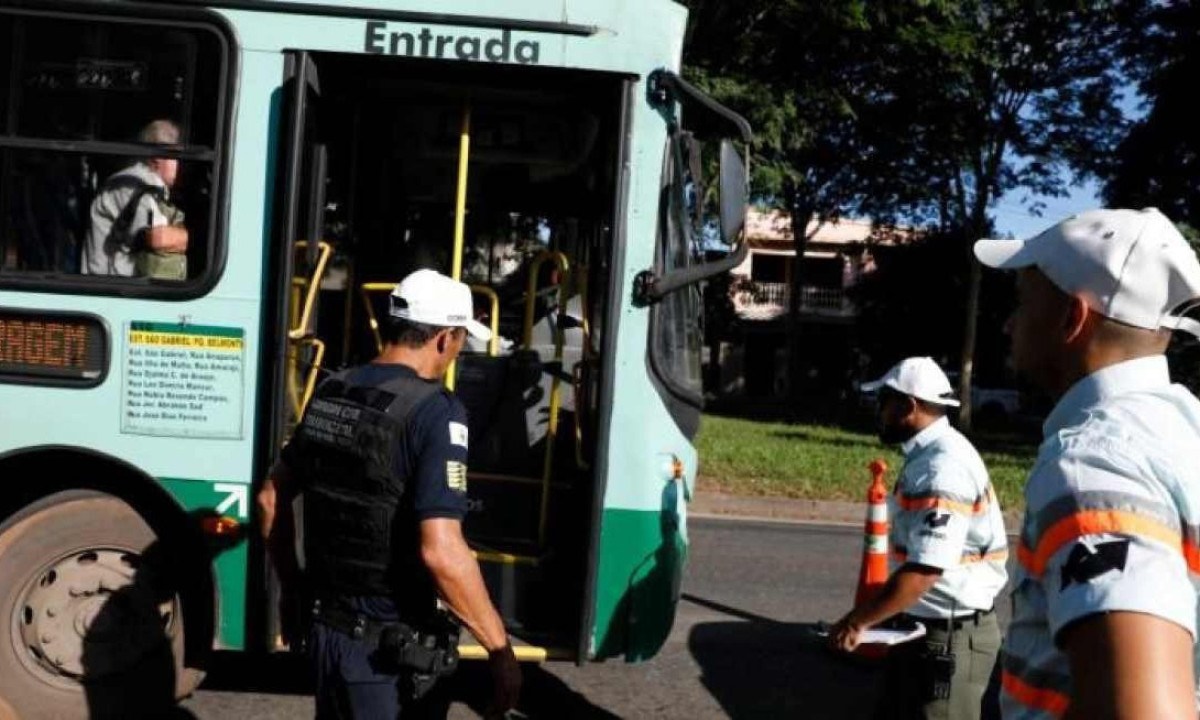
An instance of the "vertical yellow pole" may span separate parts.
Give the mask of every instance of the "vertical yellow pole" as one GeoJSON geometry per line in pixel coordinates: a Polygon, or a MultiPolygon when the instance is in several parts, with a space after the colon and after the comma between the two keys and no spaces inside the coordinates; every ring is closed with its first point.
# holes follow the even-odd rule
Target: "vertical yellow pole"
{"type": "Polygon", "coordinates": [[[454,250],[452,258],[452,277],[457,280],[461,279],[461,274],[465,228],[466,200],[467,195],[468,167],[470,152],[471,112],[470,104],[465,104],[463,110],[462,121],[460,137],[455,214],[454,241],[454,250]]]}
{"type": "MultiPolygon", "coordinates": [[[[465,235],[465,223],[468,171],[470,148],[471,109],[468,102],[463,109],[460,137],[455,214],[451,277],[456,280],[461,280],[463,250],[465,235]]],[[[444,385],[450,390],[454,390],[456,374],[456,362],[448,368],[444,385]]]]}

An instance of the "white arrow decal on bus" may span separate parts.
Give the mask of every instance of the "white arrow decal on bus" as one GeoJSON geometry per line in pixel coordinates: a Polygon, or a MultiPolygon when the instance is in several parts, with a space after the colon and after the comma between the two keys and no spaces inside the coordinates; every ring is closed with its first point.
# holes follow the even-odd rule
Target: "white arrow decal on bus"
{"type": "Polygon", "coordinates": [[[223,483],[214,485],[214,491],[218,493],[228,493],[227,497],[215,508],[218,513],[223,513],[236,503],[237,509],[237,516],[240,518],[245,518],[247,513],[248,495],[248,486],[240,484],[234,484],[223,483]]]}

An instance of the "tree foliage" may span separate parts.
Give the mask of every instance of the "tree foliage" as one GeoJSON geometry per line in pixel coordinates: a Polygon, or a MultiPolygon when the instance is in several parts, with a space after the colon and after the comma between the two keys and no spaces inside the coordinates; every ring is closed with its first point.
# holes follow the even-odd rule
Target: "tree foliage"
{"type": "Polygon", "coordinates": [[[1185,233],[1194,238],[1200,236],[1200,142],[1191,102],[1195,100],[1196,79],[1200,76],[1200,6],[1193,2],[1158,3],[1148,8],[1139,24],[1139,32],[1130,34],[1124,50],[1129,74],[1136,79],[1146,112],[1120,144],[1111,162],[1098,170],[1106,179],[1103,191],[1107,204],[1125,207],[1156,206],[1176,222],[1184,225],[1185,233]]]}
{"type": "MultiPolygon", "coordinates": [[[[870,216],[877,221],[937,227],[939,237],[958,237],[964,259],[972,240],[992,233],[991,209],[999,196],[1015,189],[1025,189],[1032,211],[1039,210],[1038,197],[1066,195],[1071,182],[1098,171],[1122,137],[1126,126],[1118,105],[1122,84],[1120,51],[1127,46],[1131,23],[1143,10],[1140,2],[977,0],[871,4],[849,0],[826,3],[713,0],[692,0],[691,44],[685,58],[689,73],[710,91],[751,118],[758,133],[752,161],[756,193],[789,212],[798,228],[811,216],[833,218],[842,213],[870,216]]],[[[960,268],[966,280],[961,333],[947,326],[941,331],[961,337],[961,375],[964,392],[971,386],[981,278],[977,263],[965,259],[960,268]]],[[[803,237],[798,237],[797,253],[803,253],[803,237]]]]}

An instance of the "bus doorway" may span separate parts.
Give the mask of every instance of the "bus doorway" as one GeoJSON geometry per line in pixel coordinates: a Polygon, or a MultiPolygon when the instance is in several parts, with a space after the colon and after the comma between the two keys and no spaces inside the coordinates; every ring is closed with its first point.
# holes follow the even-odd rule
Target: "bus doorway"
{"type": "Polygon", "coordinates": [[[293,111],[282,164],[281,237],[274,260],[278,290],[278,358],[273,397],[276,448],[295,425],[315,385],[332,370],[369,361],[381,347],[378,330],[391,288],[408,273],[424,266],[461,277],[475,292],[477,318],[497,331],[493,342],[467,347],[449,379],[469,411],[470,427],[467,536],[480,561],[489,589],[512,634],[533,646],[526,657],[583,659],[583,613],[594,509],[601,491],[592,472],[596,452],[601,340],[608,326],[618,194],[627,77],[604,73],[411,60],[388,57],[298,53],[292,56],[293,111]]]}

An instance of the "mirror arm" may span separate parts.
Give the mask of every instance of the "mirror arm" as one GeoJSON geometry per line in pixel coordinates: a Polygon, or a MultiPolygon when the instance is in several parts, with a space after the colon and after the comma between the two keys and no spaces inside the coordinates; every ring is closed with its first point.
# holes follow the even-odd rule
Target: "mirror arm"
{"type": "Polygon", "coordinates": [[[752,129],[748,121],[740,115],[717,102],[678,75],[668,70],[658,68],[649,75],[647,86],[648,98],[652,106],[660,109],[669,106],[672,102],[686,99],[697,104],[714,115],[732,124],[737,130],[743,141],[749,143],[753,137],[752,129]]]}
{"type": "Polygon", "coordinates": [[[733,252],[723,259],[685,268],[662,275],[650,270],[642,271],[635,276],[633,293],[634,304],[639,307],[644,307],[658,302],[671,293],[681,288],[729,271],[743,263],[749,252],[749,245],[743,240],[733,252]]]}

